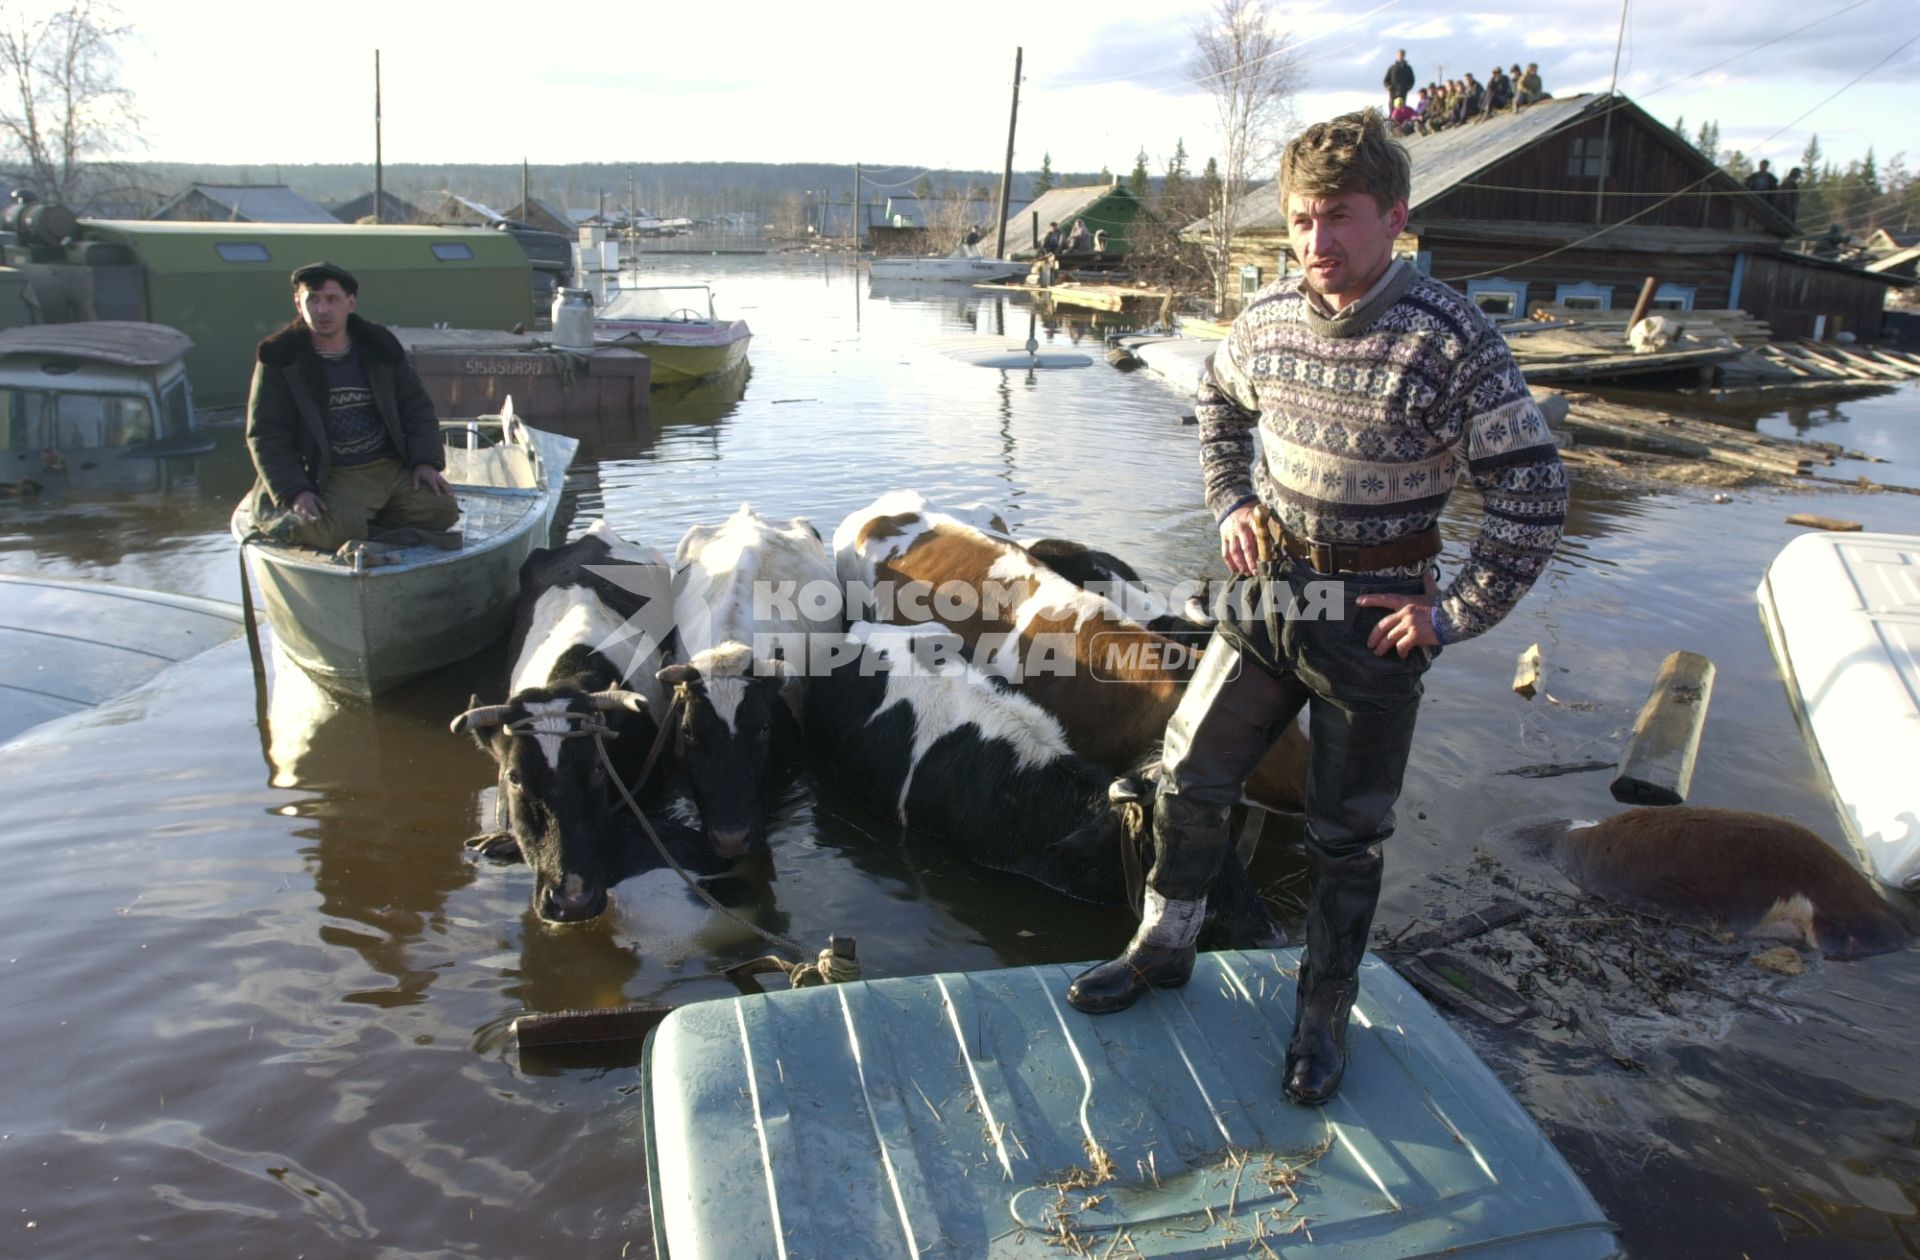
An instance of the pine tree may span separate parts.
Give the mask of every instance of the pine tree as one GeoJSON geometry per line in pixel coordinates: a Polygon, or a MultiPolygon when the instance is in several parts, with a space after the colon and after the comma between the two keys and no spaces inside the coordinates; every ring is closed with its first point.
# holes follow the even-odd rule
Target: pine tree
{"type": "Polygon", "coordinates": [[[931,199],[934,194],[932,184],[928,175],[922,174],[913,186],[914,196],[921,199],[931,199]]]}
{"type": "Polygon", "coordinates": [[[1177,209],[1182,207],[1186,191],[1186,168],[1187,157],[1183,139],[1178,142],[1173,156],[1169,161],[1163,183],[1163,204],[1177,209]]]}
{"type": "Polygon", "coordinates": [[[1208,205],[1214,204],[1221,195],[1222,183],[1216,158],[1210,157],[1203,172],[1201,180],[1204,199],[1208,205]]]}
{"type": "Polygon", "coordinates": [[[1035,199],[1053,189],[1055,181],[1055,176],[1051,167],[1050,152],[1043,154],[1042,165],[1034,181],[1033,190],[1035,199]]]}
{"type": "Polygon", "coordinates": [[[1148,195],[1150,184],[1150,177],[1148,169],[1148,156],[1143,146],[1137,153],[1136,164],[1128,179],[1129,190],[1137,198],[1144,201],[1148,195]]]}
{"type": "Polygon", "coordinates": [[[1103,165],[1099,173],[1098,182],[1102,185],[1110,185],[1114,182],[1112,173],[1107,165],[1103,163],[1103,165]]]}
{"type": "Polygon", "coordinates": [[[1707,157],[1711,161],[1718,161],[1720,131],[1716,120],[1709,120],[1701,125],[1694,147],[1707,157]]]}
{"type": "Polygon", "coordinates": [[[1673,130],[1680,139],[1690,145],[1692,142],[1687,130],[1684,116],[1679,116],[1673,125],[1673,130]]]}

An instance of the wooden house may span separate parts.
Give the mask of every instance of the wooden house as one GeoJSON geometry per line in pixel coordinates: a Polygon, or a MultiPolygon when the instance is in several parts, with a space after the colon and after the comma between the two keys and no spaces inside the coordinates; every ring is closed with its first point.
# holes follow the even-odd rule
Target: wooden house
{"type": "MultiPolygon", "coordinates": [[[[1123,256],[1129,251],[1128,228],[1139,215],[1150,212],[1124,184],[1112,184],[1050,189],[1007,221],[1005,257],[1012,259],[1031,259],[1040,254],[1040,243],[1051,223],[1057,222],[1063,232],[1069,231],[1076,219],[1084,220],[1090,232],[1106,230],[1108,256],[1123,256]]],[[[995,236],[989,228],[982,243],[983,252],[991,249],[995,236]]]]}
{"type": "MultiPolygon", "coordinates": [[[[382,190],[379,199],[380,211],[379,222],[383,224],[415,224],[422,221],[421,210],[389,191],[382,190]]],[[[375,194],[370,191],[331,209],[333,216],[345,223],[360,223],[374,214],[375,194]]]]}
{"type": "MultiPolygon", "coordinates": [[[[1844,329],[1865,340],[1877,337],[1887,279],[1782,251],[1795,226],[1772,201],[1748,190],[1667,126],[1623,96],[1584,95],[1550,100],[1402,141],[1412,162],[1410,221],[1395,250],[1427,273],[1457,287],[1497,318],[1521,318],[1540,305],[1618,311],[1632,307],[1647,276],[1656,278],[1655,310],[1741,309],[1772,324],[1777,336],[1829,336],[1844,329]]],[[[1251,192],[1237,212],[1233,256],[1244,296],[1293,267],[1276,183],[1251,192]]],[[[1205,240],[1208,224],[1191,225],[1183,235],[1205,240]]]]}

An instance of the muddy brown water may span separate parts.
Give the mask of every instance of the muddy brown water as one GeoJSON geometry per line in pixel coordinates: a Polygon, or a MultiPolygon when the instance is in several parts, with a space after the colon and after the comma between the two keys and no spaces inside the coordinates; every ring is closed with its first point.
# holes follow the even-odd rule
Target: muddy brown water
{"type": "MultiPolygon", "coordinates": [[[[523,1061],[505,1031],[516,1013],[637,1000],[680,1002],[731,994],[716,969],[764,950],[658,872],[626,881],[601,922],[558,930],[530,918],[526,872],[474,862],[460,847],[485,814],[489,764],[445,725],[471,692],[497,695],[506,667],[497,650],[366,709],[331,706],[280,678],[262,730],[247,652],[236,642],[178,668],[156,685],[0,748],[0,849],[8,875],[0,948],[0,1255],[637,1256],[651,1254],[633,1053],[523,1061]]],[[[722,307],[754,324],[753,375],[735,387],[664,396],[647,426],[589,428],[564,511],[574,534],[597,516],[660,547],[743,502],[823,528],[892,486],[999,505],[1021,533],[1075,536],[1112,548],[1163,583],[1206,570],[1211,548],[1184,399],[1154,377],[1096,367],[1034,375],[966,367],[928,343],[954,337],[1025,339],[1027,311],[1002,299],[934,285],[876,289],[848,266],[806,259],[652,259],[663,277],[714,280],[722,307]]],[[[1450,649],[1431,674],[1379,920],[1386,930],[1468,909],[1481,833],[1519,814],[1610,812],[1604,771],[1533,780],[1501,772],[1538,763],[1612,759],[1667,651],[1704,651],[1719,669],[1693,801],[1791,815],[1838,845],[1843,834],[1790,714],[1755,611],[1753,589],[1801,510],[1920,533],[1920,497],[1739,492],[1724,506],[1693,490],[1627,496],[1581,489],[1562,555],[1519,612],[1482,641],[1450,649]],[[1509,694],[1514,655],[1536,641],[1547,655],[1549,700],[1509,694]]],[[[1745,988],[1737,968],[1717,1018],[1650,1012],[1630,1035],[1644,1071],[1622,1071],[1574,1029],[1541,1015],[1507,1032],[1456,1021],[1583,1176],[1637,1255],[1874,1256],[1920,1253],[1920,1100],[1911,1082],[1920,984],[1910,952],[1745,988]]],[[[1125,942],[1125,920],[973,866],[855,807],[830,783],[801,782],[781,804],[771,863],[726,882],[727,898],[762,924],[809,942],[854,933],[871,976],[1096,958],[1125,942]]],[[[233,599],[238,574],[223,522],[249,475],[232,426],[212,455],[174,462],[145,490],[0,509],[0,571],[76,575],[233,599]]],[[[1920,484],[1920,392],[1742,419],[1782,435],[1798,429],[1895,460],[1860,472],[1920,484]]],[[[1285,914],[1297,910],[1297,831],[1274,822],[1255,868],[1285,914]]],[[[1455,556],[1472,532],[1465,494],[1446,531],[1455,556]]]]}

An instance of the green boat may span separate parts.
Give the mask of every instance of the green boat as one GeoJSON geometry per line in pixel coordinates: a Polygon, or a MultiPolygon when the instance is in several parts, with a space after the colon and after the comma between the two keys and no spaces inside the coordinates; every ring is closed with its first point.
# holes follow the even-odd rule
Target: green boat
{"type": "Polygon", "coordinates": [[[1453,1256],[1590,1260],[1620,1254],[1614,1227],[1534,1122],[1443,1020],[1383,962],[1366,961],[1349,1038],[1352,1060],[1340,1095],[1323,1109],[1295,1107],[1280,1097],[1280,1068],[1291,1030],[1297,950],[1204,953],[1186,988],[1153,992],[1127,1012],[1090,1018],[1067,1007],[1062,994],[1078,967],[1050,966],[857,982],[700,1003],[675,1010],[649,1037],[641,1069],[655,1252],[672,1260],[794,1258],[1142,1256],[1192,1258],[1247,1254],[1358,1258],[1453,1256]]]}

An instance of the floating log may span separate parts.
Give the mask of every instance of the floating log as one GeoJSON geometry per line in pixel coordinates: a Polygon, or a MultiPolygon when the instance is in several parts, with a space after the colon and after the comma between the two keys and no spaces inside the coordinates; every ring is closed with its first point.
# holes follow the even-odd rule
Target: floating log
{"type": "Polygon", "coordinates": [[[524,1015],[512,1021],[511,1030],[521,1049],[542,1048],[612,1042],[636,1042],[642,1040],[671,1013],[672,1007],[652,1004],[637,1004],[627,1007],[582,1009],[524,1015]]]}
{"type": "Polygon", "coordinates": [[[1716,668],[1706,656],[1678,650],[1664,660],[1651,693],[1634,726],[1610,790],[1616,800],[1633,805],[1678,805],[1686,799],[1709,703],[1716,668]]]}
{"type": "Polygon", "coordinates": [[[1532,699],[1539,689],[1542,669],[1542,660],[1539,646],[1536,642],[1518,656],[1512,689],[1515,693],[1526,699],[1532,699]]]}
{"type": "Polygon", "coordinates": [[[1858,532],[1863,528],[1860,523],[1837,518],[1826,517],[1811,513],[1797,513],[1786,518],[1786,523],[1821,530],[1836,532],[1858,532]]]}
{"type": "Polygon", "coordinates": [[[1518,921],[1530,913],[1528,906],[1512,901],[1500,900],[1394,942],[1391,948],[1406,953],[1415,954],[1460,942],[1518,921]]]}
{"type": "Polygon", "coordinates": [[[1466,958],[1441,950],[1430,950],[1395,965],[1402,976],[1437,1004],[1453,1009],[1468,1010],[1498,1027],[1511,1026],[1532,1013],[1532,1008],[1522,996],[1466,958]]]}

